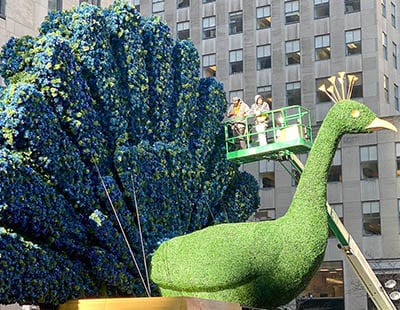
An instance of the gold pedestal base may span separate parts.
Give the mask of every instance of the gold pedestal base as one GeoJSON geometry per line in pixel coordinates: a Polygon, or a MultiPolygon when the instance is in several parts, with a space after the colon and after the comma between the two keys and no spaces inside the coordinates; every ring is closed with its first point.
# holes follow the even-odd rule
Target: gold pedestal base
{"type": "Polygon", "coordinates": [[[69,301],[59,306],[58,310],[140,310],[219,310],[239,310],[242,308],[239,304],[188,297],[187,297],[152,297],[148,298],[108,298],[82,299],[69,301]]]}

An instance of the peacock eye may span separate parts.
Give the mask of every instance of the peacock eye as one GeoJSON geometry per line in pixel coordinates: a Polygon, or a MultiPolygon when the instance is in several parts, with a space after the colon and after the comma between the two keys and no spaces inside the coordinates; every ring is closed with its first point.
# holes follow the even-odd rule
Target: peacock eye
{"type": "Polygon", "coordinates": [[[352,110],[351,115],[353,118],[358,118],[360,115],[360,111],[355,109],[356,110],[352,110]]]}

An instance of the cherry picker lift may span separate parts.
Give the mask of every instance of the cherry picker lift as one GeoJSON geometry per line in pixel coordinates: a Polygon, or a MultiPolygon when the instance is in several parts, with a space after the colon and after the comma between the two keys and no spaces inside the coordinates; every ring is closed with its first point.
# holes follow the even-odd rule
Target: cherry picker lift
{"type": "MultiPolygon", "coordinates": [[[[235,120],[229,120],[225,122],[225,138],[227,154],[227,159],[238,164],[242,164],[262,160],[276,160],[280,162],[287,161],[289,162],[293,170],[288,169],[285,165],[281,164],[293,177],[299,178],[304,168],[303,164],[295,154],[306,153],[311,149],[313,142],[310,111],[300,106],[295,105],[269,111],[263,114],[267,120],[267,126],[261,127],[256,125],[254,116],[249,116],[241,120],[242,124],[247,129],[243,135],[239,136],[233,136],[232,130],[235,120]],[[234,145],[238,139],[242,139],[246,142],[247,148],[241,149],[234,145]]],[[[376,307],[381,310],[395,310],[396,308],[370,266],[356,243],[339,218],[334,210],[327,203],[326,206],[328,214],[328,223],[330,228],[335,235],[338,241],[338,246],[356,273],[376,307]]]]}

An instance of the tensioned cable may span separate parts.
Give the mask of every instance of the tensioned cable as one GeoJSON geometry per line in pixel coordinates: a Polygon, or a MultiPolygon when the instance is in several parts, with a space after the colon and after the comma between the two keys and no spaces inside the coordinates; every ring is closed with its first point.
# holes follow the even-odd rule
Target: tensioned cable
{"type": "Polygon", "coordinates": [[[139,233],[140,237],[142,252],[144,266],[145,270],[148,289],[150,292],[151,294],[151,289],[150,284],[148,271],[146,259],[145,250],[144,245],[142,232],[140,219],[138,206],[136,197],[136,193],[134,185],[133,175],[131,173],[132,191],[133,189],[134,201],[136,211],[138,226],[139,233]]]}
{"type": "Polygon", "coordinates": [[[108,199],[112,208],[117,221],[122,233],[124,239],[128,247],[131,256],[141,279],[143,285],[146,291],[148,298],[151,295],[145,283],[144,279],[140,270],[133,252],[121,223],[119,217],[113,204],[110,196],[101,174],[97,165],[92,157],[95,166],[105,191],[108,199]]]}

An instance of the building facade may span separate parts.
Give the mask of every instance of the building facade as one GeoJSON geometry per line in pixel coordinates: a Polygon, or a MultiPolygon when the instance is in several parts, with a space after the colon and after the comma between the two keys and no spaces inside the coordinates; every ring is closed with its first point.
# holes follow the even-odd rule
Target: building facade
{"type": "MultiPolygon", "coordinates": [[[[288,0],[284,1],[258,0],[132,0],[143,15],[157,14],[166,20],[175,38],[192,40],[199,51],[203,77],[214,76],[224,84],[228,100],[237,95],[250,105],[256,94],[262,94],[272,108],[300,104],[312,112],[312,121],[316,131],[331,105],[330,99],[317,89],[340,70],[356,75],[358,80],[353,90],[353,97],[370,107],[377,115],[390,121],[400,129],[400,116],[399,87],[400,83],[398,51],[400,43],[400,4],[393,0],[288,0]]],[[[400,289],[400,133],[379,132],[367,135],[345,135],[334,158],[328,185],[328,201],[338,214],[381,280],[397,279],[397,287],[391,289],[400,289]]],[[[333,236],[329,240],[324,264],[298,303],[304,309],[329,302],[336,305],[334,309],[374,309],[359,281],[337,246],[337,241],[333,236]]],[[[278,162],[262,161],[241,166],[259,180],[261,201],[260,210],[253,218],[257,220],[273,219],[284,215],[296,190],[294,180],[278,162]]],[[[0,0],[0,43],[4,44],[10,36],[36,35],[40,24],[50,9],[69,9],[83,0],[0,0]]],[[[113,0],[91,0],[86,2],[107,7],[113,0]]],[[[306,161],[306,154],[300,156],[301,161],[306,161]]]]}

